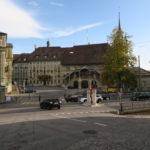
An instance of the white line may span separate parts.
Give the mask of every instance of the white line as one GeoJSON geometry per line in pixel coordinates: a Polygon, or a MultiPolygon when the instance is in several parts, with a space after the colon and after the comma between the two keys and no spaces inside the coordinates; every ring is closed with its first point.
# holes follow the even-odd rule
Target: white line
{"type": "Polygon", "coordinates": [[[86,123],[88,121],[76,119],[69,118],[65,118],[67,119],[79,122],[86,123]]]}
{"type": "Polygon", "coordinates": [[[70,115],[72,113],[67,113],[65,114],[70,115]]]}
{"type": "Polygon", "coordinates": [[[85,112],[78,112],[76,113],[82,114],[85,112]]]}
{"type": "Polygon", "coordinates": [[[61,118],[70,120],[79,122],[86,123],[88,121],[82,120],[77,119],[69,118],[62,116],[50,115],[57,118],[61,118]]]}
{"type": "Polygon", "coordinates": [[[97,125],[105,127],[108,125],[100,123],[95,122],[94,124],[97,125]]]}

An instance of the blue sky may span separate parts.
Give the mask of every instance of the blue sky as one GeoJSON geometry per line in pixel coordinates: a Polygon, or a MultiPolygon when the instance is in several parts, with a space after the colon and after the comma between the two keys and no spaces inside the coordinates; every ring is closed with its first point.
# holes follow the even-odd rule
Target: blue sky
{"type": "Polygon", "coordinates": [[[149,70],[150,70],[150,29],[149,31],[150,23],[150,10],[149,8],[150,4],[150,0],[0,0],[0,31],[7,32],[8,34],[8,41],[14,44],[14,53],[31,52],[34,50],[34,45],[41,46],[45,46],[48,39],[49,39],[52,46],[61,46],[63,47],[90,43],[98,43],[107,42],[107,38],[111,33],[114,27],[116,27],[118,23],[118,11],[122,12],[121,13],[121,20],[122,28],[130,35],[133,42],[133,51],[136,56],[141,55],[141,66],[149,70]]]}

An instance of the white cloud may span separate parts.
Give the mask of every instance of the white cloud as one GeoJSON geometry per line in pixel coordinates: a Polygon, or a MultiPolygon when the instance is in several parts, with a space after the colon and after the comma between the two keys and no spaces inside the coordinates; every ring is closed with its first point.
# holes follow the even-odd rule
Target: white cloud
{"type": "Polygon", "coordinates": [[[28,5],[34,6],[32,7],[36,7],[40,5],[34,0],[30,1],[29,0],[28,5]]]}
{"type": "Polygon", "coordinates": [[[62,37],[66,37],[82,31],[100,26],[103,23],[99,22],[90,24],[84,26],[76,27],[58,28],[54,28],[52,27],[48,29],[41,26],[38,21],[35,20],[30,14],[30,13],[16,5],[16,4],[11,1],[13,0],[0,0],[0,31],[8,33],[8,36],[14,38],[41,38],[56,37],[54,38],[62,37]]]}
{"type": "Polygon", "coordinates": [[[98,23],[87,24],[89,25],[81,26],[76,28],[72,28],[72,27],[60,30],[57,30],[52,33],[54,37],[64,37],[72,35],[78,32],[79,32],[89,29],[97,27],[102,25],[102,23],[100,22],[96,22],[98,23]]]}
{"type": "Polygon", "coordinates": [[[50,2],[51,5],[59,7],[63,7],[64,5],[64,4],[56,2],[50,2]]]}
{"type": "Polygon", "coordinates": [[[4,32],[8,33],[9,37],[26,38],[32,37],[41,38],[42,36],[41,31],[44,30],[36,20],[34,20],[28,12],[19,7],[14,3],[10,0],[0,0],[0,29],[3,33],[4,32]]]}

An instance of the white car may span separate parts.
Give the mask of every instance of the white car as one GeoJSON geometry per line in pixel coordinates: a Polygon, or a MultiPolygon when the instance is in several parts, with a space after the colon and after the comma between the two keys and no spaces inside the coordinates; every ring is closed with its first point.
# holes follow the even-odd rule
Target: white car
{"type": "MultiPolygon", "coordinates": [[[[97,94],[96,97],[96,102],[98,103],[102,101],[103,99],[101,94],[97,94]]],[[[87,97],[80,97],[79,102],[82,103],[86,102],[87,101],[87,97]]]]}
{"type": "Polygon", "coordinates": [[[83,103],[87,101],[87,97],[80,97],[79,100],[80,103],[83,103]]]}
{"type": "Polygon", "coordinates": [[[100,102],[104,99],[103,98],[101,94],[97,94],[96,96],[96,100],[98,104],[100,102]]]}

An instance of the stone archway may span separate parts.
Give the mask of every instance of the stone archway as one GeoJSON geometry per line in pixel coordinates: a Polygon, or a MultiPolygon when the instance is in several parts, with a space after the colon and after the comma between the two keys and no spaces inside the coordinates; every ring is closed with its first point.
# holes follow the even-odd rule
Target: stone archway
{"type": "Polygon", "coordinates": [[[83,89],[88,88],[88,80],[82,80],[81,85],[82,90],[83,89]]]}
{"type": "Polygon", "coordinates": [[[89,67],[85,68],[85,67],[83,68],[74,70],[73,72],[69,73],[67,73],[64,77],[64,82],[66,86],[69,86],[73,88],[83,89],[88,88],[91,83],[92,85],[92,80],[93,82],[93,86],[94,84],[96,88],[97,87],[100,85],[100,73],[96,70],[92,68],[87,68],[89,67]]]}

